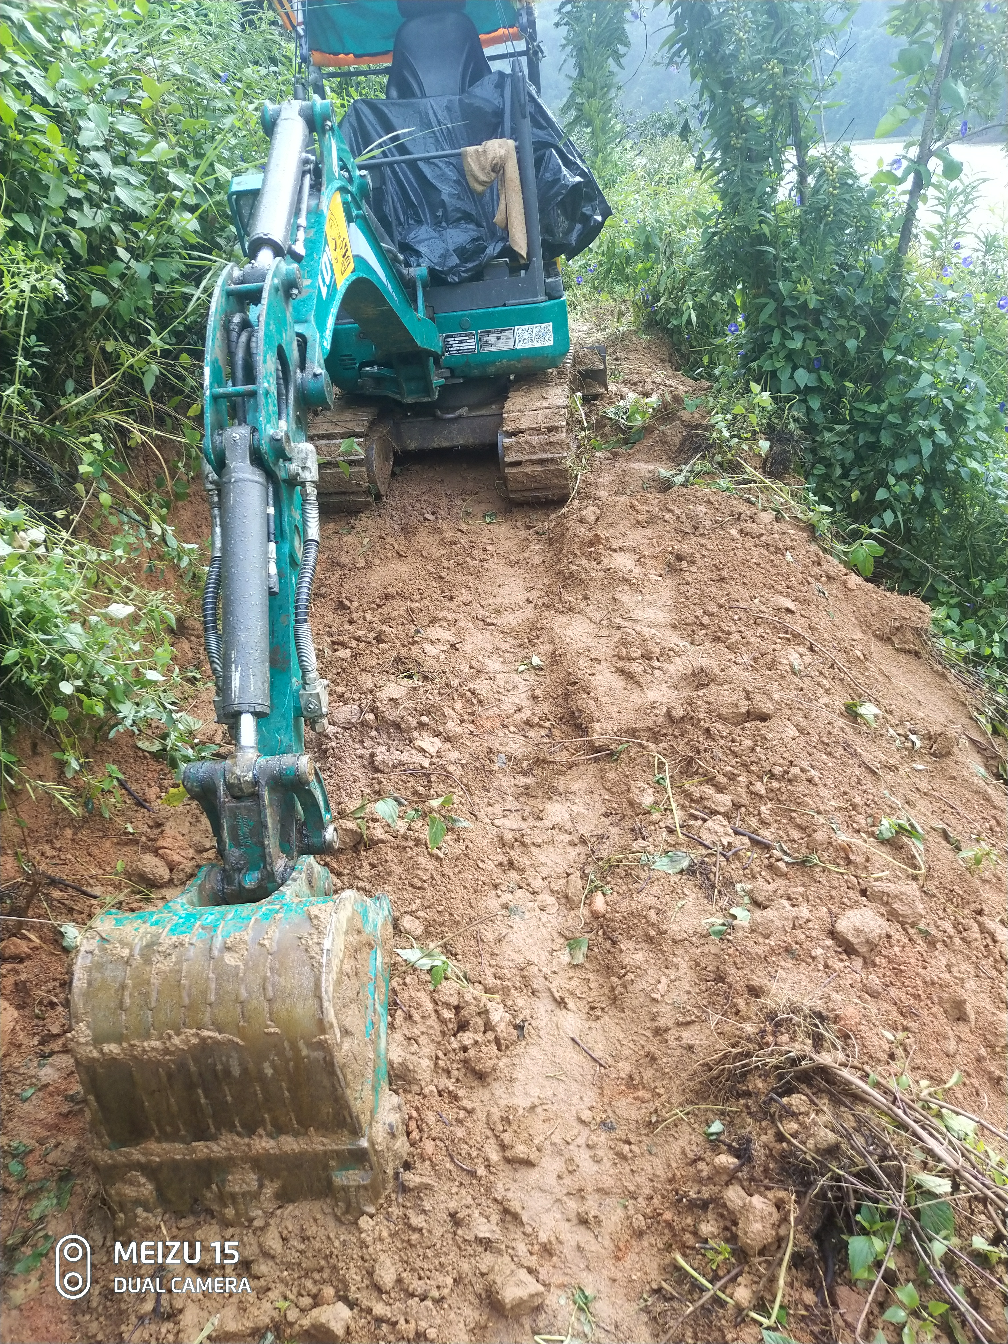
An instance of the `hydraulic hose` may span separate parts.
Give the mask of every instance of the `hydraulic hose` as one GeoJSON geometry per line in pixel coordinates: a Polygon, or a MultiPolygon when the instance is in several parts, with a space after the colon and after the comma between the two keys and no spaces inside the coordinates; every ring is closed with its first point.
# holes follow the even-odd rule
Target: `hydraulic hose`
{"type": "Polygon", "coordinates": [[[228,320],[227,331],[227,341],[232,384],[239,385],[242,380],[239,372],[238,349],[238,341],[243,331],[251,326],[251,322],[246,312],[232,313],[228,320]]]}
{"type": "MultiPolygon", "coordinates": [[[[232,367],[232,384],[238,386],[257,381],[251,354],[252,344],[255,334],[254,328],[250,324],[241,329],[235,344],[235,357],[232,367]]],[[[237,424],[247,424],[247,406],[244,398],[237,398],[237,424]]]]}
{"type": "Polygon", "coordinates": [[[315,691],[319,684],[316,656],[309,620],[309,608],[319,549],[320,528],[317,488],[313,481],[303,484],[302,520],[304,531],[303,548],[294,601],[294,639],[304,690],[315,691]]]}
{"type": "Polygon", "coordinates": [[[203,470],[204,481],[211,517],[211,557],[204,590],[202,607],[205,648],[218,695],[222,693],[223,679],[223,663],[221,633],[218,623],[218,605],[221,587],[222,553],[222,537],[219,480],[204,463],[203,470]]]}

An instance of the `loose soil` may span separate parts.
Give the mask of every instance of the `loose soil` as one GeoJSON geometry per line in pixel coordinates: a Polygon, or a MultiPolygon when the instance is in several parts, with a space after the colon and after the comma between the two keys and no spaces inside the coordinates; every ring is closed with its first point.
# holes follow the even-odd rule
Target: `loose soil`
{"type": "MultiPolygon", "coordinates": [[[[325,1206],[296,1206],[241,1230],[173,1216],[141,1235],[202,1242],[205,1269],[211,1241],[237,1239],[249,1296],[115,1295],[111,1222],[88,1163],[86,1114],[66,1045],[69,957],[49,923],[3,922],[3,1236],[24,1225],[35,1199],[74,1176],[68,1207],[48,1214],[49,1233],[83,1232],[94,1247],[92,1292],[76,1304],[55,1295],[51,1250],[36,1271],[5,1277],[3,1341],[192,1341],[218,1312],[212,1341],[333,1338],[515,1341],[586,1332],[573,1293],[583,1289],[600,1339],[659,1340],[701,1292],[676,1265],[677,1252],[707,1276],[703,1244],[726,1242],[756,1285],[788,1230],[789,1158],[766,1104],[718,1110],[703,1090],[703,1063],[728,1035],[785,1005],[820,1012],[860,1058],[884,1071],[909,1053],[911,1073],[941,1080],[960,1068],[959,1105],[1005,1123],[1005,860],[973,869],[955,851],[1004,842],[1004,793],[992,778],[997,760],[958,680],[929,651],[925,605],[872,587],[825,555],[806,528],[736,495],[704,487],[662,489],[663,477],[695,453],[698,416],[675,411],[691,388],[655,344],[627,336],[611,344],[612,401],[627,390],[664,395],[666,407],[637,446],[597,454],[565,510],[511,509],[498,491],[493,462],[459,453],[408,460],[379,511],[325,521],[312,624],[333,701],[330,728],[309,743],[341,818],[342,849],[329,863],[337,885],[390,894],[403,946],[438,944],[467,982],[441,984],[398,964],[392,984],[391,1064],[409,1113],[409,1165],[375,1216],[341,1224],[325,1206]],[[449,792],[463,821],[430,853],[425,819],[390,827],[372,808],[388,795],[419,805],[449,792]],[[875,840],[881,816],[914,818],[924,832],[924,874],[909,839],[875,840]],[[740,1250],[738,1187],[773,1225],[740,1250]],[[676,850],[692,856],[688,871],[669,874],[647,859],[676,850]],[[845,702],[871,702],[880,712],[874,728],[852,717],[845,702]],[[725,1127],[718,1141],[703,1132],[714,1117],[725,1127]],[[366,801],[366,840],[352,813],[366,801]]],[[[4,915],[82,924],[109,895],[170,897],[211,853],[210,830],[195,804],[167,805],[171,776],[122,735],[105,748],[147,810],[126,796],[111,817],[72,818],[43,794],[4,817],[4,915]],[[20,881],[15,849],[48,877],[20,881]]],[[[809,1229],[798,1235],[782,1297],[795,1339],[850,1339],[866,1293],[851,1285],[841,1261],[824,1294],[822,1249],[809,1229]]],[[[678,1328],[676,1338],[758,1340],[759,1329],[708,1305],[678,1328]]],[[[175,645],[178,664],[204,666],[198,622],[187,621],[175,645]]],[[[22,742],[22,754],[42,778],[50,768],[43,743],[22,742]]],[[[205,534],[200,500],[182,520],[194,538],[205,534]]],[[[205,690],[194,707],[216,733],[205,690]]]]}

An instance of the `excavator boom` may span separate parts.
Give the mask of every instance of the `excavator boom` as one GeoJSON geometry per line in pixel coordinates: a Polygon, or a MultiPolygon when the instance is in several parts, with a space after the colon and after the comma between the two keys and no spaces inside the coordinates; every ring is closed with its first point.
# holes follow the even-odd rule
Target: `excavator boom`
{"type": "Polygon", "coordinates": [[[331,1197],[348,1212],[373,1209],[407,1145],[401,1104],[387,1084],[386,1035],[391,913],[387,898],[334,892],[330,874],[313,856],[333,852],[338,841],[323,780],[305,748],[305,725],[325,721],[328,684],[320,677],[308,618],[320,538],[317,456],[306,436],[309,407],[333,401],[323,356],[339,304],[352,290],[382,349],[424,377],[441,345],[434,323],[416,312],[362,220],[352,272],[304,277],[304,208],[313,176],[321,172],[324,254],[332,264],[348,233],[330,109],[316,99],[265,109],[272,147],[251,224],[251,264],[224,267],[211,302],[205,349],[203,471],[211,518],[211,558],[204,598],[204,632],[218,715],[236,744],[229,758],[191,763],[182,783],[210,820],[221,861],[205,867],[177,898],[155,911],[109,912],[91,926],[76,960],[72,992],[73,1048],[97,1143],[95,1157],[120,1228],[128,1228],[166,1207],[184,1215],[196,1205],[238,1223],[289,1199],[331,1197]],[[308,342],[295,319],[295,303],[309,297],[321,327],[308,342]],[[313,134],[322,146],[321,158],[306,149],[313,134]]]}

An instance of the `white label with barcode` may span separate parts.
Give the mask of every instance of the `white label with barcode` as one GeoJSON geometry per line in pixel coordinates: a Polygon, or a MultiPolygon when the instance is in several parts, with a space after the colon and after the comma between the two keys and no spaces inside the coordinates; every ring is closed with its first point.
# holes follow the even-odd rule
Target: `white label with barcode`
{"type": "Polygon", "coordinates": [[[515,327],[515,349],[523,349],[553,346],[553,326],[552,322],[519,326],[515,327]]]}

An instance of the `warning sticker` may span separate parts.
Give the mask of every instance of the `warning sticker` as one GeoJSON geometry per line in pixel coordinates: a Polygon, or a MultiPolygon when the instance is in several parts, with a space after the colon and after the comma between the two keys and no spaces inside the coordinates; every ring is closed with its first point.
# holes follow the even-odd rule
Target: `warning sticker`
{"type": "Polygon", "coordinates": [[[474,331],[446,333],[443,336],[443,350],[445,356],[472,354],[476,353],[477,347],[477,337],[474,331]]]}
{"type": "Polygon", "coordinates": [[[515,349],[548,347],[553,345],[553,323],[542,323],[515,327],[515,349]]]}
{"type": "Polygon", "coordinates": [[[325,232],[331,255],[337,289],[354,270],[354,261],[341,200],[338,193],[333,196],[328,209],[325,232]]]}
{"type": "Polygon", "coordinates": [[[515,348],[515,327],[480,330],[479,335],[479,348],[481,352],[491,352],[511,350],[515,348]]]}

